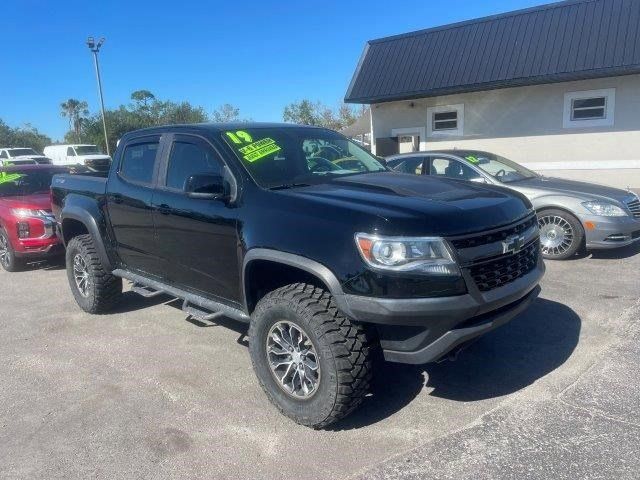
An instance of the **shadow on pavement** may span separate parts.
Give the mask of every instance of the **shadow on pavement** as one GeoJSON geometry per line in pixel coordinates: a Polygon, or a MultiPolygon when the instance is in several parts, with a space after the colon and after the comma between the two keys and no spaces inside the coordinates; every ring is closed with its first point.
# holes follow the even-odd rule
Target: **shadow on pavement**
{"type": "Polygon", "coordinates": [[[414,366],[383,363],[375,369],[372,393],[364,401],[359,410],[334,426],[335,431],[359,428],[379,422],[408,405],[425,387],[432,390],[429,395],[456,401],[470,402],[507,395],[524,388],[559,367],[568,359],[578,343],[581,321],[577,314],[565,305],[545,299],[537,299],[529,309],[509,323],[482,337],[460,354],[456,361],[414,366]]]}
{"type": "Polygon", "coordinates": [[[159,295],[155,297],[146,298],[132,291],[127,291],[122,294],[121,299],[111,313],[116,314],[133,312],[139,310],[164,303],[172,302],[174,298],[167,295],[159,295]]]}
{"type": "Polygon", "coordinates": [[[591,258],[596,259],[623,259],[632,257],[640,253],[640,241],[636,241],[634,244],[624,247],[614,249],[602,250],[594,250],[590,252],[591,258]]]}

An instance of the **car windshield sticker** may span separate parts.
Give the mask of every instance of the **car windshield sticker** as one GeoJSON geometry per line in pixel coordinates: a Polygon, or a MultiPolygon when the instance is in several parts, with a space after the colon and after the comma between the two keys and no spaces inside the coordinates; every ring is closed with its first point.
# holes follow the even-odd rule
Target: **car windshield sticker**
{"type": "Polygon", "coordinates": [[[248,133],[244,131],[238,131],[234,132],[226,132],[227,137],[233,142],[232,146],[236,149],[245,161],[250,162],[254,162],[265,157],[281,150],[281,147],[273,139],[268,137],[254,142],[252,136],[248,133]]]}
{"type": "Polygon", "coordinates": [[[476,164],[478,164],[480,161],[477,157],[473,156],[468,156],[464,158],[471,163],[476,164]]]}
{"type": "Polygon", "coordinates": [[[0,184],[5,183],[13,182],[19,179],[25,175],[14,173],[16,174],[12,174],[5,172],[0,172],[0,184]]]}

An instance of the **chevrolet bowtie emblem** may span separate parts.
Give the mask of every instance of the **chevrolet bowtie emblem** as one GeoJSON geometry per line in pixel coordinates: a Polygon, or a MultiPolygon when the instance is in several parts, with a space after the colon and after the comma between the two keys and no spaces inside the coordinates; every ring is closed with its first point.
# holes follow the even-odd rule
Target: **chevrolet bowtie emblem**
{"type": "Polygon", "coordinates": [[[503,250],[503,254],[511,253],[515,253],[521,250],[524,245],[525,237],[523,236],[514,235],[509,237],[504,241],[502,242],[503,250]]]}

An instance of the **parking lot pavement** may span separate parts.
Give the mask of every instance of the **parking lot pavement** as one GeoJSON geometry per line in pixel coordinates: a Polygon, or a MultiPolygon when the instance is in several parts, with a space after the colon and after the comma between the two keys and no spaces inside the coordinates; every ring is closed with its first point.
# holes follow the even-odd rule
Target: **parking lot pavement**
{"type": "Polygon", "coordinates": [[[636,478],[640,467],[640,348],[640,246],[564,262],[549,262],[541,296],[526,313],[475,343],[455,361],[417,367],[387,364],[380,366],[372,394],[356,414],[326,432],[299,427],[280,415],[265,399],[252,371],[242,325],[221,319],[221,325],[190,321],[169,298],[144,299],[128,293],[116,314],[90,317],[77,308],[68,289],[64,270],[55,266],[14,274],[0,273],[2,300],[0,313],[0,479],[115,478],[243,478],[270,479],[293,475],[298,479],[343,478],[636,478]]]}

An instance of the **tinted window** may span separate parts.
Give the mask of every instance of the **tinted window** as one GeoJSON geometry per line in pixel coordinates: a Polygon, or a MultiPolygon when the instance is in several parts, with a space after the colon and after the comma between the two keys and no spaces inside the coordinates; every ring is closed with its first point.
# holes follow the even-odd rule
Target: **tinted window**
{"type": "Polygon", "coordinates": [[[67,156],[74,156],[76,155],[72,147],[68,147],[67,150],[67,156]]]}
{"type": "Polygon", "coordinates": [[[311,183],[325,183],[338,176],[361,174],[386,170],[375,157],[345,137],[333,131],[316,128],[296,127],[274,129],[268,128],[252,128],[224,132],[222,136],[257,183],[265,188],[289,188],[311,183]]]}
{"type": "Polygon", "coordinates": [[[445,177],[463,180],[469,180],[481,178],[481,175],[468,166],[456,160],[433,157],[432,162],[431,170],[430,174],[434,176],[443,176],[445,177]]]}
{"type": "Polygon", "coordinates": [[[424,157],[407,157],[393,167],[393,170],[404,173],[416,174],[420,175],[424,172],[422,172],[424,157]]]}
{"type": "Polygon", "coordinates": [[[140,143],[127,146],[124,152],[119,173],[125,178],[132,181],[144,183],[151,183],[152,181],[156,155],[159,144],[157,140],[156,142],[140,143]]]}
{"type": "Polygon", "coordinates": [[[2,151],[0,154],[0,158],[4,158],[4,159],[8,158],[6,151],[2,151]]]}
{"type": "Polygon", "coordinates": [[[171,188],[184,190],[185,182],[191,175],[198,174],[210,174],[222,176],[222,164],[211,149],[205,147],[199,144],[183,142],[174,142],[173,144],[168,167],[166,185],[171,188]]]}

